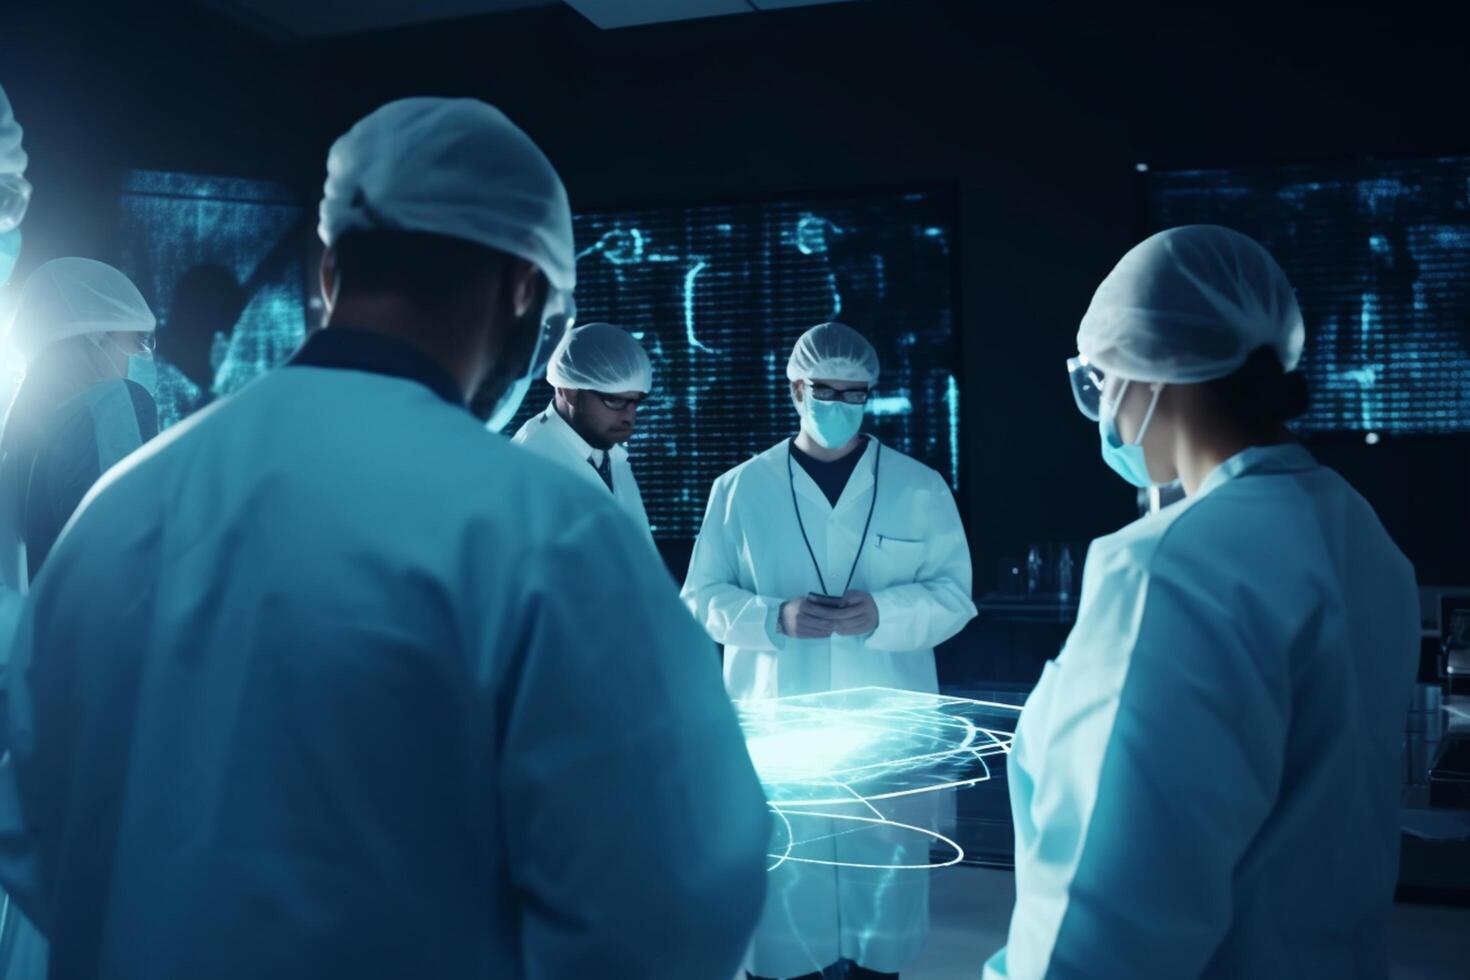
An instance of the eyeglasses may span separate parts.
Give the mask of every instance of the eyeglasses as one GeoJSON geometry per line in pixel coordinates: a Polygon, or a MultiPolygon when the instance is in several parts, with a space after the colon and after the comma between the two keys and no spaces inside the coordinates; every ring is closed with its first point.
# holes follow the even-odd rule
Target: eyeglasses
{"type": "Polygon", "coordinates": [[[812,397],[816,400],[826,402],[831,402],[839,400],[849,405],[865,405],[872,393],[869,389],[852,389],[842,390],[826,385],[814,382],[808,382],[812,397]]]}
{"type": "Polygon", "coordinates": [[[1084,357],[1078,356],[1067,359],[1067,366],[1073,394],[1079,410],[1085,417],[1092,421],[1098,421],[1101,415],[1106,378],[1103,372],[1084,357]]]}
{"type": "Polygon", "coordinates": [[[144,332],[139,334],[139,342],[140,350],[147,353],[153,353],[156,349],[156,334],[153,332],[144,332]]]}
{"type": "Polygon", "coordinates": [[[647,393],[632,397],[624,397],[597,392],[596,397],[611,411],[623,411],[630,407],[637,409],[648,397],[647,393]]]}

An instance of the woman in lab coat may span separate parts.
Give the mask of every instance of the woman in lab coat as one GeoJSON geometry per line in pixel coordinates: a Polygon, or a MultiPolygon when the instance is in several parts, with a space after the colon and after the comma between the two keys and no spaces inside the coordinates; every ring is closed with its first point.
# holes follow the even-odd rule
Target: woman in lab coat
{"type": "MultiPolygon", "coordinates": [[[[859,433],[865,395],[878,376],[877,352],[857,332],[841,324],[823,324],[801,337],[787,367],[803,432],[727,472],[715,482],[682,593],[685,603],[724,651],[726,687],[732,697],[747,702],[872,686],[930,693],[938,691],[933,647],[956,634],[974,615],[969,548],[950,489],[938,472],[859,433]],[[844,486],[821,486],[812,474],[825,472],[813,453],[849,470],[844,486]],[[843,598],[843,609],[829,610],[808,598],[813,592],[843,598]]],[[[783,863],[772,872],[766,907],[746,968],[756,977],[791,978],[818,972],[844,960],[876,974],[895,974],[919,952],[927,932],[928,873],[891,867],[928,863],[929,837],[870,824],[855,832],[848,823],[821,842],[803,847],[803,856],[822,863],[783,863]]],[[[931,828],[936,820],[934,800],[929,798],[886,809],[884,817],[931,828]]],[[[824,837],[807,819],[795,832],[803,838],[824,837]]],[[[872,811],[855,802],[854,813],[871,818],[872,811]]]]}
{"type": "Polygon", "coordinates": [[[1130,251],[1101,286],[1081,324],[1072,371],[1079,407],[1099,424],[1104,458],[1123,478],[1140,487],[1181,480],[1188,499],[1095,542],[1088,556],[1077,626],[1026,702],[1008,769],[1015,825],[1017,899],[1007,945],[988,961],[986,978],[1217,978],[1386,977],[1386,927],[1397,873],[1399,746],[1419,649],[1418,602],[1413,570],[1359,494],[1293,440],[1284,423],[1307,408],[1306,382],[1295,372],[1304,343],[1304,326],[1290,285],[1272,257],[1250,238],[1216,226],[1187,226],[1156,235],[1130,251]]]}

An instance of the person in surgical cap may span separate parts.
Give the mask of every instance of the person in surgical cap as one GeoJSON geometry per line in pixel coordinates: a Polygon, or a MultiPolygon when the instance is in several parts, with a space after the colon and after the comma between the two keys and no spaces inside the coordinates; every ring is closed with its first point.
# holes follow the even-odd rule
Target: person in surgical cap
{"type": "MultiPolygon", "coordinates": [[[[799,337],[788,359],[786,382],[800,428],[794,436],[722,475],[713,486],[682,592],[687,607],[724,651],[726,690],[745,705],[865,686],[933,694],[938,690],[934,649],[975,617],[970,551],[952,492],[941,474],[860,431],[880,370],[878,352],[858,331],[836,322],[815,326],[799,337]]],[[[781,979],[841,976],[857,980],[891,980],[920,954],[929,930],[929,837],[944,817],[934,796],[842,807],[801,820],[801,861],[780,861],[770,874],[770,894],[744,967],[751,977],[781,979]]]]}
{"type": "Polygon", "coordinates": [[[116,268],[87,258],[61,258],[45,263],[31,274],[21,292],[10,332],[10,343],[26,362],[25,377],[10,408],[0,440],[0,484],[10,491],[0,527],[0,584],[24,592],[43,566],[64,525],[101,475],[158,433],[157,412],[152,396],[139,381],[151,359],[156,320],[136,286],[116,268]]]}
{"type": "Polygon", "coordinates": [[[581,479],[609,491],[626,513],[652,539],[649,523],[625,445],[636,429],[638,409],[653,387],[653,368],[643,346],[624,329],[607,323],[593,323],[571,329],[552,355],[545,377],[554,390],[554,400],[545,410],[524,423],[512,442],[562,464],[581,479]]]}
{"type": "MultiPolygon", "coordinates": [[[[0,675],[10,652],[24,596],[47,560],[55,541],[90,489],[110,470],[158,433],[157,410],[150,392],[140,381],[150,363],[156,319],[136,287],[119,271],[103,263],[83,258],[58,258],[32,272],[21,292],[8,340],[26,363],[25,376],[11,404],[0,439],[0,675]]],[[[6,895],[0,937],[0,976],[18,979],[46,976],[46,942],[6,895]]],[[[4,881],[5,887],[24,895],[33,883],[4,881]]]]}
{"type": "Polygon", "coordinates": [[[23,812],[39,851],[40,887],[28,906],[53,944],[52,976],[305,980],[329,977],[730,978],[762,904],[771,820],[735,716],[712,668],[713,647],[680,605],[665,568],[609,495],[495,435],[560,342],[576,277],[570,206],[559,175],[535,143],[496,108],[471,98],[391,101],[359,121],[331,147],[320,215],[326,321],[289,363],[172,428],[130,465],[104,479],[58,542],[20,623],[15,672],[26,679],[10,724],[23,812]]]}
{"type": "Polygon", "coordinates": [[[28,208],[31,195],[31,184],[24,178],[28,157],[22,145],[23,130],[17,121],[4,88],[0,86],[0,286],[4,286],[10,278],[20,253],[21,237],[20,225],[28,208]]]}
{"type": "Polygon", "coordinates": [[[1413,568],[1363,498],[1342,477],[1317,463],[1285,424],[1308,408],[1308,386],[1298,370],[1306,332],[1290,282],[1265,247],[1224,227],[1196,225],[1161,232],[1129,251],[1099,287],[1080,325],[1070,370],[1077,406],[1098,429],[1102,455],[1123,480],[1139,488],[1180,481],[1187,498],[1093,543],[1087,559],[1076,626],[1026,702],[1007,764],[1016,839],[1016,902],[1006,946],[985,965],[986,980],[1091,977],[1297,978],[1388,976],[1387,930],[1398,870],[1400,745],[1420,648],[1419,601],[1413,568]]]}

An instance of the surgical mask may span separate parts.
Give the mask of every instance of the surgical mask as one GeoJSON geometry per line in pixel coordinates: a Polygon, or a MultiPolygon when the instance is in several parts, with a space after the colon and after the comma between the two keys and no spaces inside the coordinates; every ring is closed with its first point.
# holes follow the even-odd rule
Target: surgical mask
{"type": "Polygon", "coordinates": [[[1154,486],[1154,482],[1150,475],[1142,442],[1153,417],[1164,385],[1155,385],[1151,402],[1134,441],[1128,444],[1124,443],[1117,425],[1117,411],[1123,401],[1130,382],[1125,381],[1116,398],[1103,404],[1099,420],[1102,457],[1106,463],[1126,481],[1137,488],[1144,489],[1154,486]]]}
{"type": "Polygon", "coordinates": [[[850,404],[840,401],[821,401],[811,397],[809,383],[799,404],[803,430],[822,447],[836,450],[846,445],[859,433],[864,415],[864,406],[850,404]]]}
{"type": "Polygon", "coordinates": [[[4,286],[8,282],[18,260],[22,242],[20,227],[16,227],[4,232],[0,232],[0,286],[4,286]]]}
{"type": "Polygon", "coordinates": [[[140,385],[152,395],[156,397],[157,393],[157,366],[151,353],[129,354],[127,362],[127,379],[140,385]]]}

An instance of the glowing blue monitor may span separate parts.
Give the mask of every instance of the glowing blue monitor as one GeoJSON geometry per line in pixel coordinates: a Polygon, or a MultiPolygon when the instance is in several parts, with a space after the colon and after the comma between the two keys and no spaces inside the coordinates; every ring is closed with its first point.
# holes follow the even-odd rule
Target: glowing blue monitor
{"type": "Polygon", "coordinates": [[[1446,434],[1470,432],[1470,158],[1432,159],[1148,173],[1146,199],[1151,230],[1191,223],[1223,224],[1253,236],[1272,251],[1295,285],[1309,334],[1302,366],[1312,386],[1313,408],[1297,425],[1302,433],[1446,434]]]}
{"type": "Polygon", "coordinates": [[[266,181],[151,171],[132,171],[125,179],[121,197],[119,266],[141,289],[158,319],[157,388],[161,425],[170,426],[215,397],[238,390],[244,383],[282,362],[300,345],[306,330],[307,244],[312,215],[286,188],[266,181]]]}

